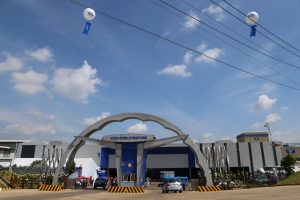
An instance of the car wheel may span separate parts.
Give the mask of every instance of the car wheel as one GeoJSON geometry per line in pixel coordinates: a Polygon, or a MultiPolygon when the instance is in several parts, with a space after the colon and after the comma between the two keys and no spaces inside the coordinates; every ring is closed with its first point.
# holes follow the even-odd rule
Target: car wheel
{"type": "Polygon", "coordinates": [[[94,189],[97,189],[97,186],[94,186],[94,189]]]}
{"type": "Polygon", "coordinates": [[[174,192],[175,193],[177,193],[176,189],[174,192]]]}
{"type": "Polygon", "coordinates": [[[182,193],[182,190],[180,190],[179,193],[182,193]]]}
{"type": "Polygon", "coordinates": [[[166,190],[166,194],[167,193],[170,191],[166,190]]]}

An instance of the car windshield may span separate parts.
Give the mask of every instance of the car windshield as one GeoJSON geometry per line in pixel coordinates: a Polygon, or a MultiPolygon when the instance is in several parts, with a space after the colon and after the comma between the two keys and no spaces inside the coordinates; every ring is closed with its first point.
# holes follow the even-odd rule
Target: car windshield
{"type": "Polygon", "coordinates": [[[105,181],[105,178],[97,178],[96,181],[105,181]]]}
{"type": "Polygon", "coordinates": [[[167,179],[169,180],[165,180],[165,182],[171,183],[175,183],[180,181],[177,179],[167,179]]]}

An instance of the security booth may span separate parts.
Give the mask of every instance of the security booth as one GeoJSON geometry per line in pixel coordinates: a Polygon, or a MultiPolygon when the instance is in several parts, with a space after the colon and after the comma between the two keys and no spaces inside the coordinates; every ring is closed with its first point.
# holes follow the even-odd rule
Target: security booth
{"type": "MultiPolygon", "coordinates": [[[[145,181],[147,155],[148,149],[154,148],[180,140],[181,140],[181,137],[177,136],[157,140],[154,135],[142,134],[117,134],[115,135],[108,135],[103,137],[101,141],[103,146],[107,146],[101,148],[100,167],[102,169],[111,169],[115,168],[116,170],[118,186],[143,186],[145,181]]],[[[109,177],[112,174],[108,173],[109,177]]]]}

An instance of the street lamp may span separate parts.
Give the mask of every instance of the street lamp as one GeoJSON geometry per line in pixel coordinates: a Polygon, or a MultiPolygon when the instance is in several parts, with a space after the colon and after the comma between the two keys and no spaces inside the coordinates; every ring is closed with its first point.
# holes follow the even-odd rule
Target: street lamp
{"type": "Polygon", "coordinates": [[[270,140],[272,143],[272,140],[270,128],[270,125],[267,121],[264,125],[268,130],[270,136],[270,140]]]}

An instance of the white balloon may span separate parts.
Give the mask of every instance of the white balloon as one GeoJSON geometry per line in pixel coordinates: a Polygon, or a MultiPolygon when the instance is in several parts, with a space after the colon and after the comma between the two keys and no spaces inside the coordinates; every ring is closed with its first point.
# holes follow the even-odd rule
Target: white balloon
{"type": "Polygon", "coordinates": [[[259,18],[259,16],[257,12],[251,11],[253,12],[250,12],[247,14],[246,21],[249,25],[253,25],[257,23],[259,18]]]}
{"type": "Polygon", "coordinates": [[[94,10],[90,8],[86,8],[83,12],[83,15],[85,19],[90,21],[94,19],[96,15],[94,10]]]}

